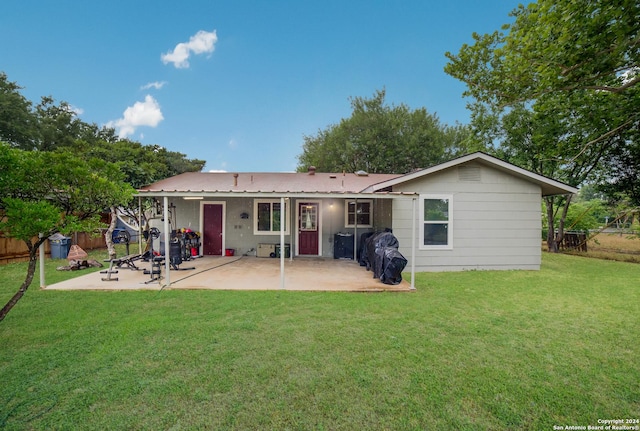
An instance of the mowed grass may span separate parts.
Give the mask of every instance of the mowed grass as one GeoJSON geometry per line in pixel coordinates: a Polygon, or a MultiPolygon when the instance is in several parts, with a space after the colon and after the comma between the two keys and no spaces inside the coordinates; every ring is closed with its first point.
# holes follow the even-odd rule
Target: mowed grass
{"type": "MultiPolygon", "coordinates": [[[[544,253],[541,271],[478,271],[458,273],[418,274],[416,293],[375,293],[252,291],[75,292],[31,290],[0,325],[0,427],[8,430],[37,429],[291,429],[346,430],[366,429],[547,430],[556,425],[597,425],[597,419],[640,417],[640,265],[544,253]]],[[[5,267],[1,268],[0,300],[4,303],[20,283],[6,283],[5,267]]]]}

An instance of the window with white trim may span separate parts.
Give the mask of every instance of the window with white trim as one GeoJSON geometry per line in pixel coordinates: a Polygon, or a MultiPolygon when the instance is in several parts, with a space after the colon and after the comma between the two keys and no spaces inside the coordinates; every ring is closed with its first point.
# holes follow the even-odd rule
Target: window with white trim
{"type": "MultiPolygon", "coordinates": [[[[264,200],[256,199],[254,202],[254,234],[259,235],[263,235],[280,234],[281,226],[280,227],[281,208],[281,204],[280,200],[264,200]]],[[[285,234],[289,234],[288,227],[289,209],[287,204],[285,202],[285,227],[284,225],[285,234]]]]}
{"type": "Polygon", "coordinates": [[[452,195],[420,195],[420,219],[421,223],[420,230],[420,249],[453,249],[452,208],[452,195]]]}
{"type": "Polygon", "coordinates": [[[372,212],[373,208],[373,200],[347,200],[345,203],[345,227],[355,227],[356,221],[357,219],[357,228],[368,228],[373,226],[373,216],[372,212]]]}

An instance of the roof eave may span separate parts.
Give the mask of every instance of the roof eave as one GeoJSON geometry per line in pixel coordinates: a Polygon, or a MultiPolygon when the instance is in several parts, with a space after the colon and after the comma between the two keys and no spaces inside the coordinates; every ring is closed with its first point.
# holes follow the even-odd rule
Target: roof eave
{"type": "Polygon", "coordinates": [[[344,192],[340,191],[330,192],[306,192],[284,191],[189,191],[167,190],[138,190],[135,197],[163,197],[186,198],[202,198],[202,200],[217,198],[271,198],[273,199],[282,197],[287,198],[323,198],[346,199],[390,199],[406,197],[407,198],[414,198],[418,194],[410,192],[344,192]]]}

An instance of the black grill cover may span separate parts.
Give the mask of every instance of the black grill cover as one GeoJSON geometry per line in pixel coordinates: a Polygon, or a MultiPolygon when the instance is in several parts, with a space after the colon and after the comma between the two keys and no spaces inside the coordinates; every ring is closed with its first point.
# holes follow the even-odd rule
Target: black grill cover
{"type": "Polygon", "coordinates": [[[398,285],[402,280],[402,272],[406,266],[407,260],[396,248],[386,247],[384,251],[383,269],[379,279],[385,284],[398,285]]]}
{"type": "Polygon", "coordinates": [[[371,234],[365,238],[365,233],[361,238],[362,243],[361,248],[360,265],[365,267],[369,270],[373,270],[373,277],[379,279],[386,284],[398,284],[402,281],[401,272],[405,268],[407,261],[398,250],[399,243],[396,237],[389,231],[379,233],[371,234]]]}

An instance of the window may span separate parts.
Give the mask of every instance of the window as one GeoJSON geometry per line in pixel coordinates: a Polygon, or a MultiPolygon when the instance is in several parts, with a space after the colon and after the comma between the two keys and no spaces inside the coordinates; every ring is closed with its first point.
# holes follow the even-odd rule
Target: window
{"type": "Polygon", "coordinates": [[[357,227],[364,227],[362,228],[372,227],[372,216],[373,200],[358,200],[357,203],[354,199],[349,201],[346,201],[345,210],[345,227],[355,227],[356,221],[357,219],[357,227]]]}
{"type": "Polygon", "coordinates": [[[453,247],[452,243],[453,233],[451,216],[452,214],[452,197],[441,195],[421,195],[420,218],[422,224],[420,232],[420,249],[450,249],[453,247]]]}
{"type": "MultiPolygon", "coordinates": [[[[281,204],[279,200],[254,200],[254,234],[263,234],[267,235],[272,234],[279,234],[281,229],[280,223],[281,209],[281,204]]],[[[284,227],[285,233],[288,233],[288,228],[287,223],[289,210],[285,203],[285,225],[284,227]]]]}

